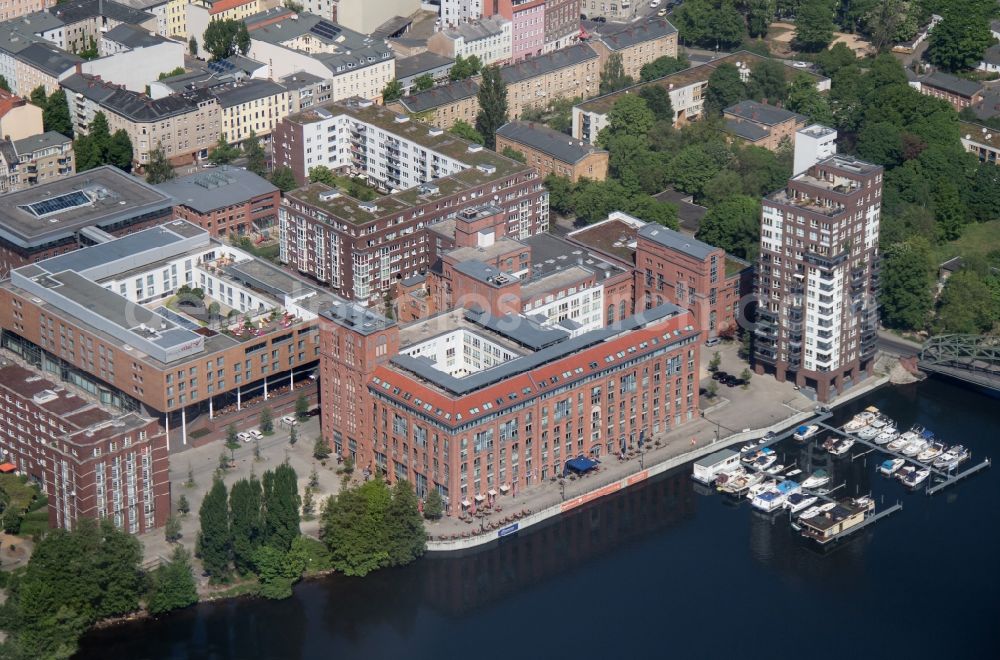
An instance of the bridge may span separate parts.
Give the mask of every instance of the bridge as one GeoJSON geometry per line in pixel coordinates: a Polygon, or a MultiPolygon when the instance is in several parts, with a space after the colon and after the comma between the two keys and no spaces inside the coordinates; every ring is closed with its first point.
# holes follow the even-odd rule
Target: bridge
{"type": "Polygon", "coordinates": [[[1000,337],[995,336],[950,334],[932,337],[923,344],[918,356],[918,365],[921,370],[927,373],[942,375],[984,388],[1000,392],[1000,337]]]}

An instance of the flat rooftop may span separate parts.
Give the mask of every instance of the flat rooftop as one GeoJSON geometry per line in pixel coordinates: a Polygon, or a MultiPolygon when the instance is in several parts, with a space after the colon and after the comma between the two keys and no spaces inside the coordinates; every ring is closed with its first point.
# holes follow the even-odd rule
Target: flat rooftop
{"type": "Polygon", "coordinates": [[[616,258],[630,265],[634,264],[635,247],[639,225],[619,218],[611,218],[568,234],[573,241],[616,258]]]}
{"type": "Polygon", "coordinates": [[[103,166],[72,176],[48,181],[36,186],[0,196],[0,236],[16,246],[29,249],[74,236],[79,229],[92,224],[100,227],[117,223],[160,210],[172,208],[173,200],[167,195],[141,180],[131,176],[112,166],[103,166]]]}
{"type": "Polygon", "coordinates": [[[178,177],[155,186],[159,191],[175,199],[179,203],[191,208],[200,213],[207,213],[214,210],[248,202],[252,199],[263,195],[272,194],[279,189],[265,179],[252,172],[239,168],[224,166],[213,170],[199,172],[188,176],[178,177]]]}

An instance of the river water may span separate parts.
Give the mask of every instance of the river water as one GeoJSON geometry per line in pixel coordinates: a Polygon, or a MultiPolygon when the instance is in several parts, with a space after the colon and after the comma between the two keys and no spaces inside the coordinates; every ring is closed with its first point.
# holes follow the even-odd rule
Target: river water
{"type": "MultiPolygon", "coordinates": [[[[299,585],[286,601],[240,600],[202,605],[152,621],[140,622],[90,634],[83,641],[81,658],[310,658],[564,658],[706,657],[771,658],[786,654],[810,658],[1000,658],[1000,471],[993,467],[932,497],[905,491],[898,482],[877,476],[878,456],[833,461],[822,450],[800,448],[789,441],[776,447],[786,464],[795,459],[804,471],[824,467],[847,494],[872,492],[879,506],[900,500],[905,508],[823,553],[796,535],[785,516],[763,517],[742,504],[695,486],[688,466],[619,495],[602,499],[543,526],[466,556],[429,556],[409,566],[355,579],[336,576],[299,585]]],[[[945,382],[929,380],[919,384],[882,389],[837,411],[836,424],[868,405],[876,405],[903,426],[920,423],[949,443],[962,443],[974,451],[970,464],[1000,456],[1000,401],[945,382]]]]}

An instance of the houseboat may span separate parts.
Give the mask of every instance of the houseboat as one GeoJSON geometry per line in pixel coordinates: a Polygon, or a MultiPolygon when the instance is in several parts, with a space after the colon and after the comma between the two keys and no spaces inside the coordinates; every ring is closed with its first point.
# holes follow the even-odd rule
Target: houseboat
{"type": "Polygon", "coordinates": [[[829,510],[807,518],[800,516],[801,532],[804,537],[811,539],[822,545],[829,543],[848,530],[864,522],[867,515],[874,510],[874,501],[870,498],[861,498],[841,500],[829,510]]]}
{"type": "Polygon", "coordinates": [[[707,485],[713,483],[720,474],[734,470],[740,465],[740,453],[730,449],[724,449],[694,461],[692,477],[697,481],[707,485]]]}

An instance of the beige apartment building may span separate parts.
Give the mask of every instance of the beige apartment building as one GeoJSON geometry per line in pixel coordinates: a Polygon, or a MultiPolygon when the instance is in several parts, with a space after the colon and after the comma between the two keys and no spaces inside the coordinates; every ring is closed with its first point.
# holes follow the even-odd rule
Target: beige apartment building
{"type": "Polygon", "coordinates": [[[56,0],[4,0],[0,5],[0,21],[6,21],[32,13],[41,11],[56,4],[56,0]]]}
{"type": "Polygon", "coordinates": [[[283,86],[268,80],[249,80],[210,90],[217,97],[220,109],[221,130],[231,144],[241,142],[254,133],[259,137],[269,136],[279,121],[289,114],[291,105],[288,91],[283,86]]]}
{"type": "Polygon", "coordinates": [[[28,103],[25,99],[4,90],[0,90],[0,138],[6,138],[16,140],[43,133],[42,109],[32,104],[28,103]]]}
{"type": "Polygon", "coordinates": [[[54,131],[50,131],[18,139],[0,139],[0,193],[24,189],[35,185],[50,183],[55,180],[73,175],[75,171],[75,163],[72,139],[54,131]]]}
{"type": "Polygon", "coordinates": [[[613,53],[617,53],[621,56],[625,74],[638,82],[641,69],[644,65],[664,56],[676,57],[678,50],[678,36],[676,28],[664,18],[658,18],[623,26],[617,24],[611,29],[599,28],[603,31],[590,42],[599,55],[602,68],[613,53]]]}

